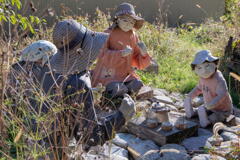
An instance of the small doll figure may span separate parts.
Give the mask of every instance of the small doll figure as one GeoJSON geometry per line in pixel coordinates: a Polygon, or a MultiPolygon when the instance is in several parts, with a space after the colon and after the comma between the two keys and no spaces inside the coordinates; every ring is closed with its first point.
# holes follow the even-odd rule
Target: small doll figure
{"type": "Polygon", "coordinates": [[[199,106],[197,111],[199,118],[200,122],[200,126],[204,128],[210,124],[214,124],[217,122],[221,122],[225,120],[232,112],[233,107],[231,98],[229,94],[226,82],[221,72],[217,69],[218,61],[219,63],[219,58],[212,56],[211,52],[207,50],[200,50],[196,55],[194,60],[191,65],[193,71],[198,75],[200,79],[198,84],[188,95],[184,102],[184,106],[186,113],[187,118],[191,118],[195,113],[192,107],[192,99],[201,94],[203,95],[204,101],[204,105],[199,106]]]}
{"type": "Polygon", "coordinates": [[[138,37],[134,30],[140,29],[143,25],[144,20],[136,15],[134,8],[131,4],[127,3],[123,3],[118,6],[115,14],[115,18],[112,26],[105,32],[109,33],[109,38],[104,47],[98,58],[98,61],[94,70],[93,71],[92,81],[93,87],[100,83],[106,86],[106,91],[111,97],[120,96],[126,93],[136,93],[143,85],[139,78],[135,72],[136,69],[143,69],[147,67],[150,63],[150,56],[148,55],[146,46],[143,42],[139,42],[138,37]]]}

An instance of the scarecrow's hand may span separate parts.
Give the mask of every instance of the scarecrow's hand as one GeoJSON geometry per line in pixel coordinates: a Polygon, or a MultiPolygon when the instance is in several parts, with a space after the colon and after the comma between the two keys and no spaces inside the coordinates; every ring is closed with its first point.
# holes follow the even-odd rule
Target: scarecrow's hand
{"type": "Polygon", "coordinates": [[[144,42],[138,42],[137,44],[140,49],[141,55],[144,56],[147,54],[147,48],[144,42]]]}
{"type": "Polygon", "coordinates": [[[133,50],[130,46],[127,45],[125,49],[121,51],[122,56],[124,57],[128,55],[132,54],[133,50]]]}

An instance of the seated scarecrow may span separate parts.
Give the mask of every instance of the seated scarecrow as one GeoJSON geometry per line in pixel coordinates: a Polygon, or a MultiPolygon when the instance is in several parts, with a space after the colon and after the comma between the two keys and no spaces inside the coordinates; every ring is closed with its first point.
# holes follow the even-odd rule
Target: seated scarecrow
{"type": "Polygon", "coordinates": [[[138,92],[143,85],[143,84],[138,76],[135,72],[136,69],[143,69],[147,67],[150,63],[150,57],[147,52],[147,49],[144,43],[139,41],[138,37],[135,31],[139,29],[143,26],[144,20],[140,17],[135,14],[134,8],[131,4],[127,3],[123,3],[118,6],[116,11],[112,26],[106,31],[110,34],[108,39],[103,49],[102,48],[102,53],[98,56],[98,60],[95,68],[93,71],[92,79],[93,87],[96,87],[99,83],[106,87],[106,96],[110,98],[121,96],[126,93],[131,94],[138,92]]]}
{"type": "MultiPolygon", "coordinates": [[[[38,109],[41,108],[41,111],[47,112],[46,104],[40,104],[42,105],[37,107],[38,103],[37,94],[41,94],[41,89],[42,71],[46,68],[48,68],[48,64],[49,56],[57,52],[56,46],[50,42],[45,40],[40,40],[31,44],[21,51],[21,55],[20,60],[11,66],[8,76],[6,84],[6,93],[5,98],[10,98],[16,106],[22,106],[17,104],[22,102],[22,98],[26,98],[25,100],[28,105],[30,110],[38,112],[38,109]]],[[[17,111],[17,109],[15,106],[14,110],[17,111]]]]}
{"type": "Polygon", "coordinates": [[[70,132],[76,139],[80,143],[90,146],[101,144],[103,144],[108,140],[112,138],[112,134],[123,126],[135,113],[135,107],[134,102],[126,100],[122,102],[121,108],[115,112],[105,117],[97,117],[94,104],[94,100],[90,78],[89,69],[99,53],[109,36],[108,34],[104,33],[91,31],[76,21],[74,20],[64,20],[56,24],[53,31],[53,42],[58,49],[57,53],[52,56],[50,60],[50,68],[53,72],[53,77],[50,73],[46,73],[42,82],[45,93],[56,93],[60,87],[63,97],[57,100],[62,101],[66,106],[67,112],[70,116],[67,118],[69,123],[70,132]]]}
{"type": "Polygon", "coordinates": [[[204,104],[198,108],[197,112],[199,117],[201,127],[206,127],[210,124],[214,124],[217,122],[221,122],[225,120],[232,112],[233,107],[231,98],[229,94],[226,82],[221,72],[217,69],[218,61],[219,63],[219,58],[212,56],[211,52],[207,50],[200,50],[196,55],[194,60],[191,65],[194,72],[198,75],[200,79],[198,84],[188,95],[184,102],[184,105],[187,117],[190,118],[195,115],[195,113],[192,107],[192,99],[201,94],[203,94],[204,104]]]}

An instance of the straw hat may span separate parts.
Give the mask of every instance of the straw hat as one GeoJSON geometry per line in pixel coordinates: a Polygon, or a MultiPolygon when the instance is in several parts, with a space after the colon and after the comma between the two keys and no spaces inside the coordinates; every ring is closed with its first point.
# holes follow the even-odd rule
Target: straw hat
{"type": "Polygon", "coordinates": [[[57,50],[56,46],[52,43],[48,41],[44,40],[40,40],[33,43],[24,49],[23,50],[21,53],[20,61],[24,61],[35,62],[39,60],[42,60],[42,65],[46,63],[48,59],[48,55],[49,56],[56,53],[57,51],[57,50]]]}
{"type": "Polygon", "coordinates": [[[97,57],[100,52],[100,50],[103,46],[109,35],[106,33],[98,32],[94,32],[88,29],[76,21],[74,20],[64,20],[57,23],[53,31],[53,43],[57,46],[58,50],[56,54],[52,56],[51,61],[50,59],[51,66],[56,73],[67,74],[84,71],[88,69],[88,68],[94,61],[97,57]]]}
{"type": "Polygon", "coordinates": [[[115,17],[118,17],[123,15],[127,15],[135,19],[136,21],[135,25],[134,26],[135,29],[139,29],[143,26],[144,20],[144,19],[136,15],[135,10],[132,4],[128,3],[123,3],[121,4],[120,4],[116,10],[115,15],[115,17]]]}
{"type": "Polygon", "coordinates": [[[203,50],[199,51],[196,53],[194,61],[190,64],[193,66],[194,66],[198,64],[201,64],[207,61],[208,62],[213,62],[219,60],[219,59],[218,57],[214,57],[210,51],[208,50],[203,50]]]}

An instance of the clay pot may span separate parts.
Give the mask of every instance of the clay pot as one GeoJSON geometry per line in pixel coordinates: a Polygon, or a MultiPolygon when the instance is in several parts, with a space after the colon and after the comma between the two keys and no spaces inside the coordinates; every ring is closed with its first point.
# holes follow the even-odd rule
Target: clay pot
{"type": "Polygon", "coordinates": [[[177,121],[176,121],[174,125],[177,129],[182,130],[186,129],[187,127],[187,123],[185,119],[183,118],[185,117],[179,117],[177,121]]]}
{"type": "Polygon", "coordinates": [[[155,119],[147,119],[146,122],[146,126],[149,128],[156,128],[158,125],[158,121],[155,119]]]}
{"type": "Polygon", "coordinates": [[[173,127],[171,123],[169,122],[163,122],[161,126],[162,130],[167,131],[171,131],[173,127]]]}

